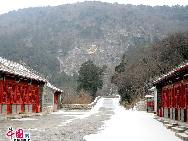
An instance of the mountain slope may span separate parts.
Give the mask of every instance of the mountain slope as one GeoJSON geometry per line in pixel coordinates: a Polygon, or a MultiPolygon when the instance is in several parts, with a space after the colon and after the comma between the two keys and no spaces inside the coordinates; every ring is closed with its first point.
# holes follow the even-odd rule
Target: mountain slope
{"type": "Polygon", "coordinates": [[[30,8],[11,12],[0,16],[0,56],[19,61],[21,60],[33,68],[45,75],[49,75],[49,80],[58,75],[61,71],[65,71],[68,75],[72,75],[77,72],[81,64],[89,59],[94,60],[96,64],[101,65],[99,66],[106,65],[109,69],[107,74],[111,74],[115,65],[119,62],[122,55],[125,51],[127,47],[142,42],[150,42],[164,37],[167,33],[188,30],[188,7],[174,6],[176,7],[158,6],[154,7],[139,5],[141,6],[111,4],[99,2],[84,2],[75,4],[52,7],[30,8]]]}

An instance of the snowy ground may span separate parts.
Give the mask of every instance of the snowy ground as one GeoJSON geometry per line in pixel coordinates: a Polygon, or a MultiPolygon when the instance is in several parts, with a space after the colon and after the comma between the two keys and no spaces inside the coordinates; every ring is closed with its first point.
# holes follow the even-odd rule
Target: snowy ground
{"type": "Polygon", "coordinates": [[[121,141],[152,141],[181,141],[180,139],[175,136],[173,132],[165,128],[162,123],[159,122],[155,120],[153,114],[151,114],[141,111],[126,110],[118,104],[118,99],[112,99],[115,108],[113,110],[115,114],[114,114],[110,120],[106,121],[104,125],[103,126],[103,130],[100,131],[96,134],[91,134],[84,137],[85,141],[116,141],[114,140],[121,141]]]}
{"type": "Polygon", "coordinates": [[[41,140],[50,141],[105,141],[153,141],[180,141],[171,131],[166,129],[161,123],[153,119],[153,115],[144,112],[132,111],[126,110],[119,105],[119,98],[101,98],[93,109],[89,111],[67,111],[61,110],[57,112],[48,115],[38,116],[30,118],[18,119],[19,120],[0,121],[0,141],[10,141],[5,136],[7,129],[11,126],[14,128],[20,127],[31,133],[31,137],[32,141],[43,141],[41,140]]]}

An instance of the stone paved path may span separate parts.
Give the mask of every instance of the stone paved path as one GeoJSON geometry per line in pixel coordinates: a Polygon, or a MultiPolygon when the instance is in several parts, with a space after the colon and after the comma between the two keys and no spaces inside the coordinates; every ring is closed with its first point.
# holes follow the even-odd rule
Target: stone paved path
{"type": "Polygon", "coordinates": [[[62,112],[60,111],[56,114],[52,114],[41,116],[33,117],[29,120],[18,120],[0,121],[0,141],[8,141],[10,140],[6,138],[5,133],[7,131],[8,127],[12,126],[15,129],[19,127],[23,128],[26,131],[30,132],[32,141],[82,141],[85,135],[97,133],[97,131],[101,128],[104,123],[104,121],[111,119],[110,118],[114,113],[113,111],[114,107],[112,98],[103,98],[103,103],[95,113],[88,114],[91,112],[89,111],[72,111],[62,112]],[[88,115],[89,116],[84,116],[84,115],[88,115]]]}

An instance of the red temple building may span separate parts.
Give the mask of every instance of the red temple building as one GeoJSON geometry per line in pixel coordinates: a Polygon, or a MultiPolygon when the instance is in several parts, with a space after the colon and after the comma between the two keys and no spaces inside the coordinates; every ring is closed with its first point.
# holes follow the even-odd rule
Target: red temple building
{"type": "Polygon", "coordinates": [[[185,122],[188,122],[188,64],[185,64],[180,66],[166,74],[154,81],[153,83],[156,88],[157,94],[157,99],[156,97],[157,103],[157,109],[156,111],[158,116],[159,116],[185,122]]]}
{"type": "Polygon", "coordinates": [[[60,103],[60,96],[62,92],[63,91],[59,89],[50,84],[47,80],[38,75],[37,73],[21,64],[11,61],[5,59],[0,57],[0,114],[9,114],[30,113],[35,113],[42,112],[49,109],[55,110],[59,107],[60,103]]]}

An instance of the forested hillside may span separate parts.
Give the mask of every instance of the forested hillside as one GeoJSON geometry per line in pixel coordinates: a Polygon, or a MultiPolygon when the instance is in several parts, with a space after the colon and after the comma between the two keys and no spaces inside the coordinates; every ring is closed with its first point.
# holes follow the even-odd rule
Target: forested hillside
{"type": "Polygon", "coordinates": [[[188,30],[187,32],[170,34],[165,38],[161,40],[154,42],[151,44],[140,44],[136,46],[133,46],[127,50],[125,54],[123,55],[122,60],[120,64],[116,66],[114,75],[112,77],[112,82],[118,87],[118,91],[122,98],[122,102],[126,105],[132,103],[136,99],[142,97],[148,93],[148,89],[152,88],[152,82],[158,77],[166,73],[176,67],[184,63],[188,63],[188,30]]]}
{"type": "MultiPolygon", "coordinates": [[[[121,57],[127,49],[138,44],[147,44],[164,38],[168,33],[188,30],[188,7],[176,6],[172,7],[164,6],[159,6],[153,7],[141,5],[140,6],[112,4],[97,2],[84,2],[75,4],[50,7],[30,8],[11,12],[0,16],[0,56],[7,57],[5,58],[25,63],[34,69],[46,76],[62,88],[65,84],[64,82],[72,83],[69,85],[76,85],[73,77],[78,72],[80,65],[88,60],[93,60],[97,65],[101,66],[105,65],[109,68],[105,79],[107,84],[110,77],[113,72],[114,67],[121,61],[121,57]]],[[[108,88],[108,84],[104,85],[108,88]]]]}

